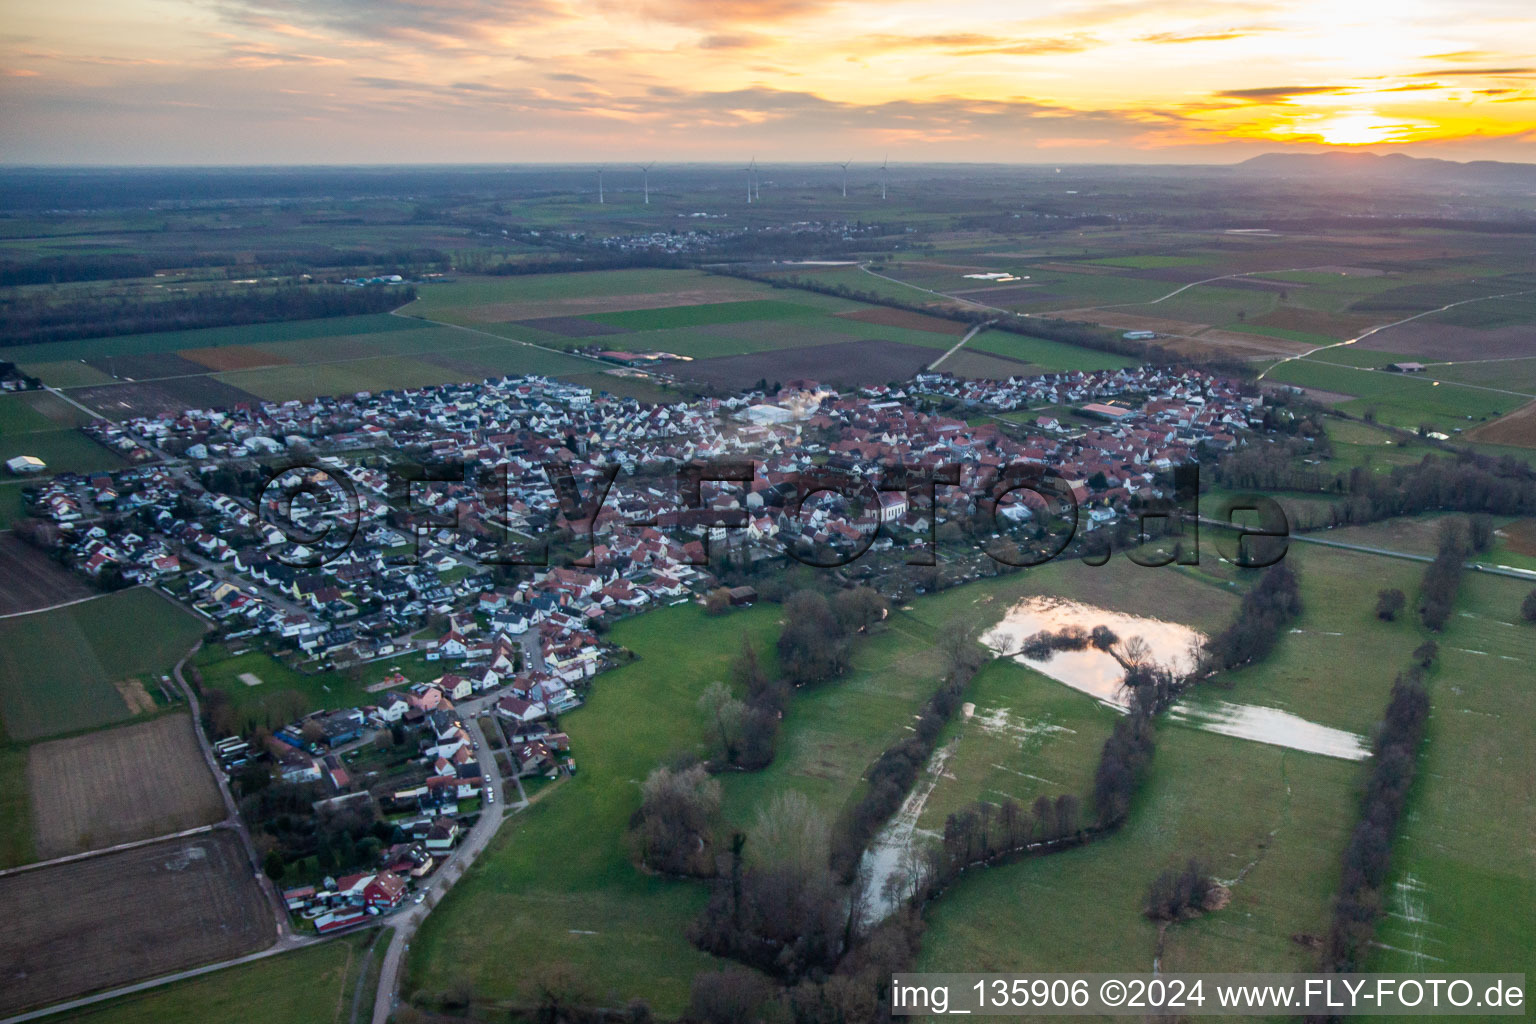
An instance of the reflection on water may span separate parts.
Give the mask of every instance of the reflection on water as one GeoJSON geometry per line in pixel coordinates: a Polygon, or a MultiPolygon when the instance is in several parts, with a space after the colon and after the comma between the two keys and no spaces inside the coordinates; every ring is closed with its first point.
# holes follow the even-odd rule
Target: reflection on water
{"type": "Polygon", "coordinates": [[[1365,738],[1353,733],[1311,722],[1285,711],[1273,708],[1219,701],[1212,704],[1180,703],[1171,708],[1169,714],[1174,720],[1188,723],[1207,731],[1322,755],[1351,760],[1364,760],[1371,752],[1365,738]]]}
{"type": "Polygon", "coordinates": [[[1042,631],[1056,632],[1071,625],[1089,631],[1100,625],[1108,627],[1123,641],[1139,636],[1147,644],[1152,661],[1171,669],[1175,674],[1184,674],[1194,668],[1194,650],[1206,637],[1185,625],[1106,610],[1090,605],[1054,597],[1030,597],[1011,607],[1001,622],[982,636],[981,641],[999,655],[1013,655],[1018,662],[1122,710],[1128,707],[1121,686],[1125,670],[1112,654],[1092,648],[1059,652],[1047,660],[1032,659],[1016,654],[1027,637],[1042,631]]]}

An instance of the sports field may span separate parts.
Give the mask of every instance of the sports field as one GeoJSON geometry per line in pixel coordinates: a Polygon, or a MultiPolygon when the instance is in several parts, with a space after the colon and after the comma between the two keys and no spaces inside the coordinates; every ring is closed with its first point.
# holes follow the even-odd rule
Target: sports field
{"type": "Polygon", "coordinates": [[[56,610],[0,622],[0,713],[10,740],[30,740],[93,728],[131,718],[147,689],[144,676],[151,685],[185,655],[202,632],[202,622],[163,596],[141,587],[56,610]]]}

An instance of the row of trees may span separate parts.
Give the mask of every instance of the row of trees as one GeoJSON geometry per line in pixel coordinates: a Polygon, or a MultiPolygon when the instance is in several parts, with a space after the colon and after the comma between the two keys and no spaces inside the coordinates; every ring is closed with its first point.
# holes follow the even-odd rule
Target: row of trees
{"type": "Polygon", "coordinates": [[[1374,766],[1363,801],[1360,818],[1344,855],[1343,875],[1326,946],[1324,969],[1344,973],[1357,969],[1371,941],[1376,923],[1383,911],[1382,888],[1386,880],[1392,842],[1415,773],[1417,753],[1429,711],[1429,699],[1422,682],[1422,670],[1417,663],[1395,680],[1385,718],[1375,746],[1374,766]]]}
{"type": "Polygon", "coordinates": [[[986,653],[976,642],[974,626],[958,618],[945,624],[938,641],[945,663],[944,680],[919,713],[914,733],[886,749],[867,773],[865,790],[860,799],[843,811],[834,830],[831,855],[834,872],[847,882],[856,876],[863,853],[883,825],[900,808],[935,749],[940,732],[958,708],[966,686],[985,661],[986,653]]]}
{"type": "Polygon", "coordinates": [[[11,346],[61,340],[386,312],[414,300],[416,292],[412,287],[361,287],[284,285],[279,287],[225,292],[209,290],[193,295],[143,299],[88,296],[64,299],[42,295],[4,300],[0,306],[0,345],[11,346]]]}
{"type": "Polygon", "coordinates": [[[1421,588],[1418,609],[1421,620],[1426,627],[1438,633],[1450,617],[1456,595],[1459,589],[1465,559],[1467,555],[1468,531],[1459,521],[1447,519],[1440,524],[1437,555],[1426,569],[1421,588]]]}
{"type": "MultiPolygon", "coordinates": [[[[1212,482],[1237,490],[1291,490],[1340,495],[1345,499],[1334,503],[1323,515],[1302,525],[1312,528],[1370,523],[1390,518],[1436,511],[1450,511],[1490,515],[1530,516],[1536,513],[1536,469],[1512,457],[1495,458],[1464,451],[1452,456],[1426,455],[1420,462],[1382,473],[1363,466],[1332,476],[1302,463],[1294,450],[1277,446],[1252,446],[1219,459],[1212,482]]],[[[1475,528],[1475,539],[1492,542],[1492,520],[1482,519],[1475,528]]]]}
{"type": "Polygon", "coordinates": [[[1269,568],[1254,587],[1244,595],[1237,615],[1230,625],[1207,642],[1199,674],[1207,675],[1217,671],[1228,670],[1261,660],[1269,654],[1284,628],[1302,610],[1298,581],[1293,571],[1282,561],[1269,568]]]}

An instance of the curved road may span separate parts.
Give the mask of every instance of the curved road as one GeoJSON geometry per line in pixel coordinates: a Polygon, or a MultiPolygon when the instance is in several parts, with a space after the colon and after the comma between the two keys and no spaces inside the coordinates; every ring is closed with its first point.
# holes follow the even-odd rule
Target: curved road
{"type": "MultiPolygon", "coordinates": [[[[502,782],[493,752],[486,742],[478,720],[473,715],[490,698],[483,698],[457,706],[464,725],[478,745],[485,786],[496,794],[497,804],[493,807],[483,805],[479,820],[438,871],[426,891],[428,895],[424,903],[411,905],[389,918],[393,933],[381,965],[372,1019],[373,1024],[386,1024],[397,1006],[400,974],[411,936],[442,896],[463,874],[478,854],[484,850],[505,819],[507,809],[503,799],[502,782]]],[[[510,809],[517,810],[526,805],[523,801],[510,809]]]]}

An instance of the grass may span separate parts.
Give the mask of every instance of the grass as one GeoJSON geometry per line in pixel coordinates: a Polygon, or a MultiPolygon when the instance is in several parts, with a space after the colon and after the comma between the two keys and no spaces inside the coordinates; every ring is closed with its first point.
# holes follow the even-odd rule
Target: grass
{"type": "Polygon", "coordinates": [[[805,316],[809,309],[805,305],[786,301],[763,299],[667,307],[608,313],[593,314],[585,318],[598,323],[639,331],[755,321],[777,321],[805,316]]]}
{"type": "Polygon", "coordinates": [[[0,868],[8,868],[36,860],[31,817],[28,782],[26,775],[27,749],[20,745],[0,746],[0,868]]]}
{"type": "Polygon", "coordinates": [[[28,740],[101,726],[132,717],[113,683],[138,675],[168,673],[202,633],[202,623],[161,595],[143,588],[135,588],[61,609],[0,622],[0,712],[11,740],[28,740]]]}
{"type": "Polygon", "coordinates": [[[1118,714],[1056,681],[1012,661],[997,660],[986,666],[971,682],[965,698],[975,705],[975,714],[969,720],[957,715],[940,740],[950,751],[942,773],[919,818],[918,827],[941,833],[947,816],[981,799],[996,803],[1011,797],[1027,808],[1037,796],[1090,792],[1097,755],[1118,714]]]}
{"type": "Polygon", "coordinates": [[[1536,640],[1536,628],[1520,621],[1517,607],[1531,587],[1521,581],[1469,574],[1464,579],[1456,611],[1440,639],[1440,663],[1430,683],[1431,711],[1418,777],[1393,854],[1393,873],[1388,888],[1388,914],[1377,931],[1378,946],[1366,968],[1371,971],[1465,971],[1536,972],[1536,861],[1529,838],[1536,833],[1536,753],[1536,692],[1530,685],[1530,655],[1536,640]]]}
{"type": "Polygon", "coordinates": [[[914,717],[937,687],[943,671],[942,660],[933,642],[934,629],[898,611],[879,632],[855,644],[853,669],[844,679],[797,691],[786,714],[774,763],[762,771],[723,778],[725,815],[735,826],[750,827],[757,812],[774,794],[790,790],[802,792],[829,822],[858,794],[863,773],[881,752],[908,733],[914,717]]]}
{"type": "Polygon", "coordinates": [[[124,463],[118,455],[75,430],[64,429],[0,435],[0,463],[21,455],[38,457],[46,464],[48,473],[110,471],[121,467],[124,463]]]}
{"type": "MultiPolygon", "coordinates": [[[[917,971],[1149,971],[1158,952],[1157,928],[1140,914],[1147,889],[1157,872],[1197,855],[1232,886],[1233,901],[1226,909],[1169,929],[1160,962],[1163,971],[1309,970],[1315,955],[1289,937],[1323,929],[1337,881],[1339,853],[1351,827],[1357,764],[1161,724],[1152,775],[1137,798],[1127,825],[1112,836],[1076,850],[968,874],[931,907],[917,971]]],[[[1077,773],[1090,771],[1098,750],[1086,749],[1077,773]]]]}
{"type": "Polygon", "coordinates": [[[1296,385],[1357,396],[1355,400],[1343,403],[1341,408],[1355,414],[1373,411],[1382,422],[1413,429],[1425,422],[1441,427],[1462,426],[1507,412],[1529,401],[1531,396],[1475,389],[1447,382],[1436,384],[1439,379],[1432,374],[1397,374],[1321,362],[1308,358],[1288,361],[1278,365],[1268,374],[1271,379],[1296,385]]]}
{"type": "Polygon", "coordinates": [[[1219,685],[1202,687],[1192,698],[1196,703],[1210,699],[1280,708],[1313,722],[1369,736],[1387,702],[1391,681],[1423,638],[1410,610],[1393,623],[1385,623],[1373,614],[1378,590],[1394,587],[1415,596],[1424,568],[1420,563],[1297,543],[1290,547],[1285,561],[1300,575],[1304,610],[1265,661],[1224,675],[1219,685]]]}
{"type": "Polygon", "coordinates": [[[1022,360],[1036,365],[1048,372],[1067,371],[1090,371],[1121,368],[1134,365],[1134,360],[1110,353],[1083,348],[1062,342],[993,330],[980,333],[966,344],[966,349],[980,351],[1022,360]]]}
{"type": "Polygon", "coordinates": [[[591,980],[599,1003],[618,1006],[633,995],[646,998],[659,1015],[674,1015],[684,1010],[693,974],[721,963],[689,945],[684,935],[707,898],[705,885],[644,875],[633,866],[625,844],[628,822],[639,803],[638,783],[673,752],[699,748],[704,733],[696,700],[710,681],[726,678],[744,631],[765,651],[776,628],[777,607],[763,606],[712,619],[692,604],[653,612],[616,624],[610,638],[638,653],[640,660],[600,675],[585,706],[562,718],[581,771],[506,824],[495,841],[429,917],[414,941],[409,967],[413,984],[431,990],[461,976],[471,980],[482,998],[519,999],[535,965],[566,961],[591,980]]]}
{"type": "Polygon", "coordinates": [[[350,673],[329,671],[303,672],[261,651],[250,651],[232,656],[221,645],[208,645],[198,652],[195,662],[202,675],[204,688],[221,690],[228,694],[232,708],[239,713],[260,718],[270,704],[287,691],[297,691],[303,696],[307,710],[339,708],[375,702],[380,695],[368,692],[366,687],[391,675],[397,667],[411,682],[431,680],[452,668],[446,663],[428,663],[421,654],[411,654],[385,659],[365,665],[354,679],[350,673]],[[263,681],[257,686],[246,685],[239,677],[248,673],[263,681]]]}
{"type": "MultiPolygon", "coordinates": [[[[344,1024],[350,1020],[353,992],[374,934],[371,930],[109,1001],[53,1018],[71,1024],[156,1024],[171,1020],[197,1021],[201,1024],[247,1024],[258,1006],[260,1019],[296,1024],[344,1024]]],[[[364,1015],[371,1013],[373,991],[365,991],[362,1006],[364,1015]]],[[[382,957],[382,944],[375,955],[382,957]]]]}

